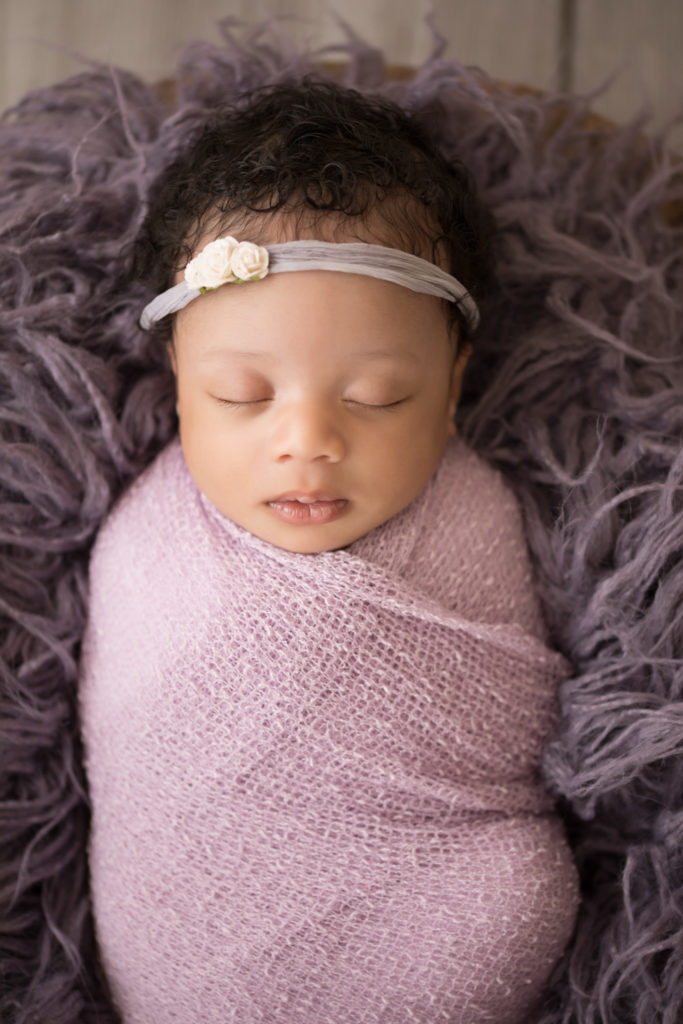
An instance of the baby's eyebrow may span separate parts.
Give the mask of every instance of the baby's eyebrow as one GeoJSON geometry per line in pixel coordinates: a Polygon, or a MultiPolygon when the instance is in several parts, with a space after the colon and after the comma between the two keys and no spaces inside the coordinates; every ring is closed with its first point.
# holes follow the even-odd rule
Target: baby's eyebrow
{"type": "Polygon", "coordinates": [[[397,360],[406,361],[413,363],[419,362],[419,358],[416,353],[405,351],[371,350],[363,350],[355,354],[358,359],[373,360],[388,360],[393,361],[397,360]]]}
{"type": "MultiPolygon", "coordinates": [[[[199,362],[208,362],[229,359],[235,357],[240,358],[277,359],[277,353],[248,350],[222,349],[211,349],[199,355],[199,362]]],[[[415,353],[407,351],[394,351],[379,349],[362,350],[353,354],[352,359],[368,361],[372,360],[377,361],[404,361],[414,364],[419,362],[419,356],[415,353]]]]}
{"type": "Polygon", "coordinates": [[[225,349],[213,349],[199,354],[199,362],[207,362],[235,357],[262,358],[272,357],[272,353],[254,351],[225,349]]]}

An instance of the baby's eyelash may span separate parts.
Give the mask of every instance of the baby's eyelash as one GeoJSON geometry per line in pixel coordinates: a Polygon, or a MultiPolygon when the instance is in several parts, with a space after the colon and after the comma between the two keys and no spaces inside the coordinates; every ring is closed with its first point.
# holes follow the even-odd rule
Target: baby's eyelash
{"type": "Polygon", "coordinates": [[[374,403],[365,403],[354,400],[347,399],[346,401],[350,404],[370,409],[385,410],[393,408],[403,404],[406,400],[404,397],[403,399],[397,400],[390,403],[372,404],[374,403]]]}
{"type": "MultiPolygon", "coordinates": [[[[401,405],[408,399],[403,398],[402,399],[387,403],[366,403],[350,399],[344,400],[347,404],[370,410],[388,410],[401,405]]],[[[243,401],[238,401],[219,398],[215,398],[220,404],[229,407],[243,407],[259,405],[270,401],[272,399],[266,398],[257,400],[243,401]]]]}
{"type": "Polygon", "coordinates": [[[230,407],[237,407],[261,404],[270,400],[266,398],[258,400],[242,401],[229,400],[220,398],[215,399],[221,404],[230,407]]]}

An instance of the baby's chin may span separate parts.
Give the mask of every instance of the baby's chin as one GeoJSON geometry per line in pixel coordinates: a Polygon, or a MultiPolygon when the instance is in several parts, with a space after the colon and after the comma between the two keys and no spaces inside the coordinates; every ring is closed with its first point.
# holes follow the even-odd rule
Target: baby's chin
{"type": "Polygon", "coordinates": [[[273,544],[274,547],[278,547],[291,553],[311,556],[345,550],[354,542],[353,540],[343,544],[326,546],[295,546],[283,544],[273,544]]]}
{"type": "Polygon", "coordinates": [[[354,534],[341,538],[326,538],[322,536],[307,537],[303,536],[304,531],[300,529],[299,534],[292,537],[274,536],[271,531],[258,531],[250,530],[257,537],[273,546],[292,553],[306,555],[313,555],[333,552],[346,549],[365,533],[354,534]]]}

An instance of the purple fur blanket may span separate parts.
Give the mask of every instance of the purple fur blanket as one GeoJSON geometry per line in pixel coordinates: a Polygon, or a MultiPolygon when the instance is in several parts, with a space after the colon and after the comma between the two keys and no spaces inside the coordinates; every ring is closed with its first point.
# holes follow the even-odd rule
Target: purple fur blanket
{"type": "MultiPolygon", "coordinates": [[[[574,665],[574,676],[562,688],[563,721],[545,756],[546,774],[566,817],[582,884],[582,903],[573,939],[549,986],[536,1024],[675,1024],[683,1013],[683,246],[681,169],[672,168],[665,137],[648,136],[645,118],[613,132],[586,124],[592,97],[517,95],[435,53],[410,83],[387,83],[380,54],[353,38],[337,55],[350,58],[346,81],[362,90],[385,92],[423,117],[441,139],[444,152],[469,164],[498,220],[499,290],[488,306],[467,377],[459,428],[471,446],[507,474],[522,505],[540,595],[553,642],[574,665]]],[[[163,347],[135,326],[148,295],[130,280],[130,251],[154,177],[214,106],[260,84],[312,70],[313,61],[334,54],[299,54],[273,29],[238,38],[225,24],[221,46],[191,45],[178,66],[178,96],[166,105],[150,86],[126,72],[98,67],[28,97],[5,116],[0,133],[0,616],[0,1019],[15,1024],[89,1024],[116,1021],[95,952],[85,855],[90,819],[77,720],[76,683],[85,618],[87,558],[99,525],[119,495],[175,432],[172,382],[163,347]]]]}

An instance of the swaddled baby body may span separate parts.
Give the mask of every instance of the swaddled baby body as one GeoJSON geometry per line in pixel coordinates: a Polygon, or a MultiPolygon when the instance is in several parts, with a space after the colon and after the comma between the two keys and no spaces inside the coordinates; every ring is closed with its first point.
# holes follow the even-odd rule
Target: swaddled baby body
{"type": "Polygon", "coordinates": [[[518,509],[502,478],[457,438],[453,420],[478,310],[471,296],[476,253],[463,257],[457,237],[472,237],[472,225],[440,223],[477,205],[461,198],[466,185],[430,148],[406,115],[336,87],[280,87],[213,127],[169,172],[148,219],[147,249],[159,255],[170,284],[181,249],[196,257],[184,278],[146,309],[145,324],[175,312],[169,354],[176,375],[180,434],[115,507],[98,538],[91,563],[90,618],[83,649],[80,707],[93,812],[89,862],[97,932],[104,967],[126,1024],[166,1024],[173,1021],[347,1024],[526,1021],[573,928],[577,881],[561,825],[539,776],[540,759],[556,717],[556,690],[568,666],[546,646],[518,509]],[[252,149],[252,201],[268,196],[272,211],[247,216],[242,181],[233,207],[220,190],[234,183],[228,167],[206,154],[241,152],[238,140],[252,149]],[[190,216],[172,246],[155,227],[185,195],[190,172],[206,207],[190,216]],[[320,212],[300,180],[302,151],[307,171],[339,216],[320,212]],[[318,172],[311,172],[311,139],[325,135],[318,172]],[[248,244],[225,232],[225,226],[248,222],[248,244]],[[397,188],[376,185],[394,159],[397,188]],[[330,152],[344,124],[352,126],[335,161],[330,152]],[[426,170],[431,199],[417,222],[426,170]],[[340,160],[356,168],[340,177],[352,193],[338,191],[340,160]],[[426,259],[428,232],[442,244],[426,259]],[[278,130],[253,135],[271,117],[278,130]]]}
{"type": "Polygon", "coordinates": [[[217,512],[194,486],[177,443],[167,450],[117,509],[99,538],[92,566],[92,629],[86,641],[81,701],[94,813],[90,854],[94,905],[103,960],[126,1022],[372,1022],[523,1021],[569,936],[575,909],[575,871],[558,821],[538,776],[538,761],[554,718],[554,691],[565,667],[534,635],[540,629],[518,517],[499,477],[455,439],[433,481],[405,511],[346,549],[312,556],[283,551],[251,535],[217,512]]]}

